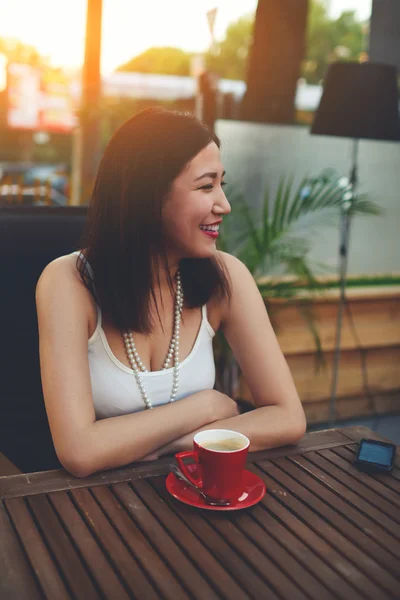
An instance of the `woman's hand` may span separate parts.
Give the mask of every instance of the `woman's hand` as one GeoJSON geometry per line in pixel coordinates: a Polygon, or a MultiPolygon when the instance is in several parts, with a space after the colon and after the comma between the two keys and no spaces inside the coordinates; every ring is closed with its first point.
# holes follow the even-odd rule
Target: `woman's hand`
{"type": "Polygon", "coordinates": [[[212,420],[205,426],[175,440],[157,450],[158,457],[165,455],[192,449],[193,445],[193,438],[195,434],[205,428],[211,429],[214,428],[214,422],[218,422],[215,428],[218,428],[218,423],[237,416],[241,414],[240,408],[236,402],[226,395],[216,390],[205,390],[194,394],[200,399],[201,395],[205,394],[205,398],[211,405],[211,412],[212,420]]]}
{"type": "MultiPolygon", "coordinates": [[[[210,404],[210,414],[212,417],[208,427],[212,427],[214,421],[219,421],[231,418],[239,415],[241,411],[237,403],[226,395],[215,390],[205,390],[194,395],[199,396],[198,400],[201,401],[201,396],[204,395],[204,397],[210,404]]],[[[156,460],[164,455],[186,450],[192,448],[194,435],[198,432],[198,429],[160,448],[156,451],[140,459],[140,462],[148,462],[156,460]]]]}
{"type": "Polygon", "coordinates": [[[212,406],[212,413],[214,417],[211,422],[218,421],[229,418],[237,416],[241,413],[237,403],[232,399],[226,395],[216,390],[204,391],[209,395],[212,406]]]}

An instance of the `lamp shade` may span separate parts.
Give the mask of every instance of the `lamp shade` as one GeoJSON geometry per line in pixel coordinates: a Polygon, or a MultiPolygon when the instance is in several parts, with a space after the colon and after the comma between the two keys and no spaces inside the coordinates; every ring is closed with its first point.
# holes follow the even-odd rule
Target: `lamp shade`
{"type": "Polygon", "coordinates": [[[346,137],[357,139],[389,140],[396,141],[400,140],[399,98],[397,84],[397,73],[395,67],[374,63],[351,63],[333,63],[328,71],[320,104],[315,116],[311,130],[311,134],[346,137]]]}

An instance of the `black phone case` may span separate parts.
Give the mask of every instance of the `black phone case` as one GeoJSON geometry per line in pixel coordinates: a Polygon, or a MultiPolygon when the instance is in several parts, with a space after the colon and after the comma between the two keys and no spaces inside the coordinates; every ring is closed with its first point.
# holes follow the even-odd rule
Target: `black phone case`
{"type": "Polygon", "coordinates": [[[378,471],[383,472],[389,472],[393,469],[397,447],[393,444],[381,441],[370,439],[364,438],[360,440],[358,448],[356,457],[353,463],[356,467],[362,470],[374,472],[378,471]],[[362,443],[366,443],[374,445],[383,446],[387,448],[390,448],[392,452],[390,464],[386,465],[369,461],[364,460],[360,460],[359,456],[362,448],[362,443]]]}

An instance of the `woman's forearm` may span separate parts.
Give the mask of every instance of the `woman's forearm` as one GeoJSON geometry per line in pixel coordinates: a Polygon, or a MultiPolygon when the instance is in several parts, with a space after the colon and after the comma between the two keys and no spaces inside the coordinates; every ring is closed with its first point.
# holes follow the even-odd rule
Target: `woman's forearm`
{"type": "Polygon", "coordinates": [[[250,446],[249,451],[253,452],[284,445],[297,443],[304,435],[306,428],[304,413],[294,414],[289,414],[286,408],[274,405],[270,405],[257,408],[250,412],[202,426],[197,430],[187,434],[159,449],[158,454],[164,455],[193,449],[193,436],[200,431],[211,429],[228,429],[242,433],[250,439],[250,446]]]}
{"type": "Polygon", "coordinates": [[[61,461],[65,468],[78,477],[84,477],[94,472],[128,464],[148,456],[175,439],[182,437],[191,431],[210,423],[226,415],[235,414],[235,403],[227,397],[214,390],[207,390],[192,395],[175,403],[158,407],[154,410],[104,419],[95,422],[77,435],[75,442],[59,455],[61,461]]]}

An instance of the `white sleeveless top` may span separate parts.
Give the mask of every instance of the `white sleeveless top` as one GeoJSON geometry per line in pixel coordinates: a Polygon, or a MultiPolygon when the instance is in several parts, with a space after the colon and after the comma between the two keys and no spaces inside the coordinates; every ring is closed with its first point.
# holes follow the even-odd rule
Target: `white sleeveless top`
{"type": "MultiPolygon", "coordinates": [[[[96,418],[100,419],[138,412],[145,408],[141,395],[136,382],[133,370],[121,363],[111,350],[102,326],[102,314],[99,306],[97,308],[97,325],[95,331],[88,341],[88,355],[92,392],[96,418]]],[[[215,367],[212,344],[215,333],[207,319],[207,309],[205,304],[202,308],[202,319],[199,331],[190,354],[180,363],[179,374],[179,384],[176,401],[202,390],[213,389],[215,381],[215,367]]],[[[173,383],[173,367],[162,371],[141,372],[140,376],[143,382],[144,387],[154,407],[168,403],[173,383]]],[[[93,277],[91,266],[86,262],[88,273],[93,277]]],[[[80,256],[80,251],[72,253],[80,256]]]]}

